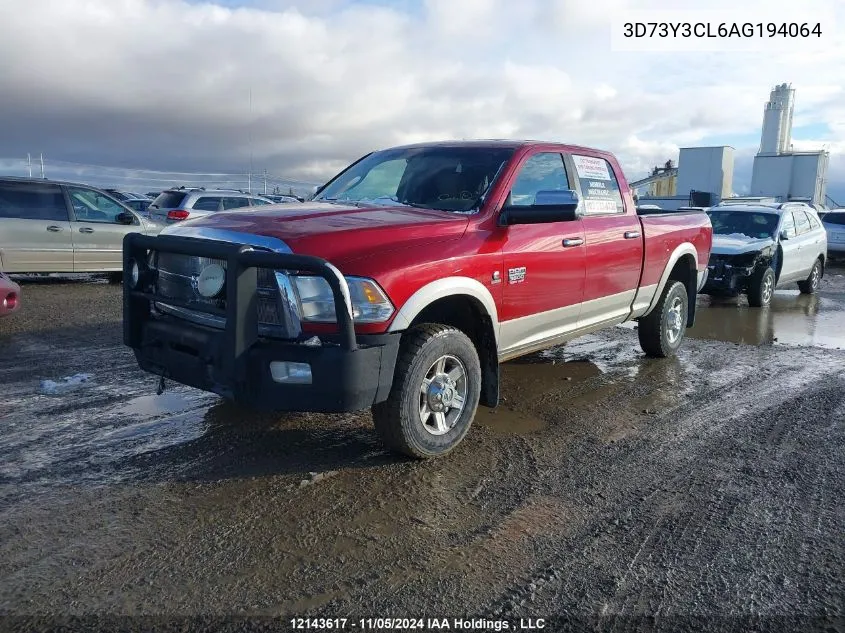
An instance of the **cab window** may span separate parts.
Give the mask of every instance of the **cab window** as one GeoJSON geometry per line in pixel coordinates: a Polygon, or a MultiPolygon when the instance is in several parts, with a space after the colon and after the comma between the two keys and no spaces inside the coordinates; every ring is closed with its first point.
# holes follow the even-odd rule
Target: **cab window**
{"type": "Polygon", "coordinates": [[[618,181],[610,163],[605,159],[598,157],[578,155],[573,154],[572,158],[578,175],[583,201],[583,211],[585,216],[594,215],[623,214],[625,210],[618,181]]]}
{"type": "Polygon", "coordinates": [[[566,190],[570,189],[569,181],[563,161],[562,155],[558,153],[539,153],[532,156],[522,165],[510,192],[510,200],[507,206],[529,206],[534,204],[536,195],[540,191],[566,190]]]}

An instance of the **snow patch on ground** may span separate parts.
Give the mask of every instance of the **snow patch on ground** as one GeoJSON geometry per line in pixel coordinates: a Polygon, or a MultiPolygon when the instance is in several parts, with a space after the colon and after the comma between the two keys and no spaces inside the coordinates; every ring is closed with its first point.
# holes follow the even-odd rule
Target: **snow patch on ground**
{"type": "Polygon", "coordinates": [[[41,380],[40,392],[47,395],[55,395],[74,390],[86,383],[92,378],[91,374],[80,373],[63,378],[58,381],[48,380],[41,380]]]}

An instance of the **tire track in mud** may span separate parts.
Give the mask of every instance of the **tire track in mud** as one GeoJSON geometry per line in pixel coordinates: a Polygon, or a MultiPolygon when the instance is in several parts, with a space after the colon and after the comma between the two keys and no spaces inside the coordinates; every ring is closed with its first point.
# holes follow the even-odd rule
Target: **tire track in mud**
{"type": "MultiPolygon", "coordinates": [[[[548,608],[551,613],[583,612],[622,615],[652,615],[685,613],[696,609],[719,613],[719,605],[752,596],[745,608],[764,615],[815,605],[835,614],[835,589],[783,603],[785,586],[771,583],[775,570],[765,577],[748,576],[741,564],[732,569],[729,561],[717,559],[731,548],[721,541],[739,534],[743,541],[734,543],[733,552],[755,551],[754,531],[743,527],[749,516],[747,508],[761,492],[770,505],[801,508],[799,517],[828,518],[824,535],[838,534],[845,527],[841,511],[835,516],[831,500],[841,497],[842,485],[818,485],[827,479],[810,473],[824,464],[833,478],[842,468],[842,357],[823,355],[823,363],[795,362],[790,369],[802,368],[782,382],[762,375],[754,381],[755,367],[744,368],[745,381],[724,393],[725,383],[717,380],[715,387],[725,395],[722,402],[698,414],[694,410],[684,416],[681,431],[656,440],[652,460],[665,457],[661,470],[670,477],[650,482],[598,473],[599,480],[623,483],[622,492],[602,491],[598,510],[581,535],[581,557],[595,562],[595,544],[603,521],[614,514],[615,502],[639,497],[632,527],[630,521],[615,519],[608,538],[598,537],[599,544],[628,560],[627,570],[611,584],[596,582],[590,593],[572,585],[565,579],[596,573],[569,561],[542,565],[535,574],[510,588],[495,601],[490,614],[523,615],[528,603],[532,613],[548,608]],[[784,465],[782,456],[772,457],[772,447],[801,443],[807,444],[791,454],[801,457],[825,447],[825,458],[809,467],[796,464],[784,465]],[[780,464],[779,474],[769,473],[764,480],[769,487],[738,485],[734,478],[741,468],[774,469],[780,464]],[[750,440],[732,432],[732,427],[750,420],[764,421],[750,440]],[[791,474],[800,473],[802,486],[783,494],[782,481],[791,474]],[[663,510],[650,507],[655,494],[667,504],[663,510]],[[690,557],[701,560],[700,572],[690,565],[690,557]],[[748,578],[743,591],[736,588],[736,579],[748,578]],[[762,589],[768,591],[768,600],[753,597],[762,589]],[[733,584],[735,595],[723,595],[729,584],[733,584]],[[708,567],[712,555],[720,569],[708,567]],[[810,420],[831,420],[820,425],[810,420]],[[631,527],[638,536],[630,540],[631,527]]],[[[842,561],[842,549],[818,539],[813,545],[832,559],[821,561],[827,587],[839,586],[829,571],[842,561]]],[[[776,569],[786,554],[782,545],[774,558],[767,543],[747,560],[764,561],[776,569]]],[[[795,519],[784,522],[796,534],[819,533],[795,519]]],[[[623,455],[616,455],[613,462],[624,469],[623,455]]],[[[765,534],[766,522],[758,523],[759,532],[765,534]]],[[[712,396],[712,386],[703,393],[712,396]]]]}

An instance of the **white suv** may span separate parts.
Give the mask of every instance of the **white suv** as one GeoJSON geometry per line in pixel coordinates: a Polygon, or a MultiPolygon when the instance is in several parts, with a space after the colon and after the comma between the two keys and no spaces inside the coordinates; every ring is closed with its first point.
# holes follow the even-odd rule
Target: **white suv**
{"type": "Polygon", "coordinates": [[[164,190],[149,206],[148,211],[151,219],[163,223],[172,223],[221,211],[253,206],[275,204],[271,201],[258,195],[236,190],[208,190],[204,188],[183,188],[164,190]]]}

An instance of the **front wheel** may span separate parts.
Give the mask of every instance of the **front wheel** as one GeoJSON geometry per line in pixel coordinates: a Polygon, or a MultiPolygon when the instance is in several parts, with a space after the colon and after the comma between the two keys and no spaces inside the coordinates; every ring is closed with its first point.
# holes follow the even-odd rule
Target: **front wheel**
{"type": "Polygon", "coordinates": [[[774,271],[769,267],[755,273],[749,285],[747,296],[749,305],[753,307],[765,307],[770,304],[773,296],[776,282],[774,271]]]}
{"type": "Polygon", "coordinates": [[[474,344],[464,333],[453,327],[435,324],[423,324],[404,333],[397,362],[393,385],[386,401],[373,406],[372,413],[376,430],[389,448],[412,457],[423,459],[443,455],[451,451],[465,436],[475,415],[480,396],[481,376],[480,361],[474,344]]]}
{"type": "Polygon", "coordinates": [[[638,335],[641,347],[648,356],[655,357],[668,357],[674,355],[684,339],[688,316],[688,295],[685,285],[678,281],[669,281],[664,289],[663,293],[656,307],[646,316],[639,320],[638,335]]]}
{"type": "Polygon", "coordinates": [[[799,289],[802,294],[813,294],[818,290],[822,275],[822,267],[821,260],[816,260],[813,267],[810,272],[807,279],[802,281],[798,282],[799,289]]]}

